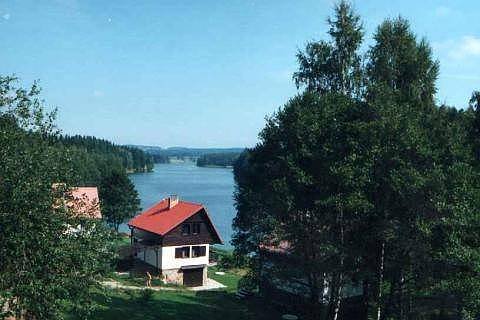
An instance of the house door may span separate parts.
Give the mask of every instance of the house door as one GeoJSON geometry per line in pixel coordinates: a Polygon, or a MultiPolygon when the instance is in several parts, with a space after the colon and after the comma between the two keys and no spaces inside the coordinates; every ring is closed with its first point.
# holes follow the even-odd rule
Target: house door
{"type": "Polygon", "coordinates": [[[193,269],[187,269],[183,270],[183,283],[184,285],[189,287],[198,286],[202,286],[203,284],[203,268],[197,268],[193,269]]]}

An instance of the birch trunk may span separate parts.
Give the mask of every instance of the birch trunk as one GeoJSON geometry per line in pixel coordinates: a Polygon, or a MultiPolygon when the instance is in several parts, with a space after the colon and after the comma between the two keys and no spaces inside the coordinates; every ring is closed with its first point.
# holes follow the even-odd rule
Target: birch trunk
{"type": "Polygon", "coordinates": [[[378,272],[378,282],[376,308],[376,320],[381,320],[381,315],[382,317],[381,311],[382,303],[381,305],[382,295],[383,278],[384,274],[384,264],[385,246],[385,242],[382,242],[381,247],[379,259],[378,272]]]}
{"type": "Polygon", "coordinates": [[[332,320],[337,320],[340,309],[341,303],[341,299],[343,284],[344,261],[344,229],[343,208],[340,204],[340,240],[341,246],[340,255],[340,269],[337,282],[336,288],[336,292],[335,296],[336,300],[334,304],[334,307],[332,320]]]}
{"type": "MultiPolygon", "coordinates": [[[[337,320],[339,314],[341,303],[342,287],[344,287],[340,284],[337,287],[336,298],[336,302],[335,300],[333,315],[332,320],[337,320]]],[[[339,281],[341,284],[342,280],[340,275],[340,281],[339,281]]]]}

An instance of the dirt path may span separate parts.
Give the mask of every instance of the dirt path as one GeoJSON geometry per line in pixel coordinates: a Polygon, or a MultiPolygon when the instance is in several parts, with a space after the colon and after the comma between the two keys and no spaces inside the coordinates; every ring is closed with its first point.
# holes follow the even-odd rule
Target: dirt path
{"type": "Polygon", "coordinates": [[[108,288],[115,289],[137,290],[152,289],[150,290],[157,291],[162,291],[162,290],[166,291],[170,291],[179,290],[179,289],[169,287],[153,286],[152,287],[140,286],[126,285],[119,282],[111,279],[101,282],[103,286],[108,288]]]}
{"type": "MultiPolygon", "coordinates": [[[[181,288],[177,288],[157,286],[148,287],[144,286],[140,286],[126,285],[118,281],[111,279],[101,282],[103,286],[108,288],[115,289],[138,290],[150,289],[154,291],[169,291],[182,290],[181,288]]],[[[204,286],[187,288],[187,290],[196,291],[202,291],[226,288],[224,285],[212,279],[208,278],[204,286]]]]}

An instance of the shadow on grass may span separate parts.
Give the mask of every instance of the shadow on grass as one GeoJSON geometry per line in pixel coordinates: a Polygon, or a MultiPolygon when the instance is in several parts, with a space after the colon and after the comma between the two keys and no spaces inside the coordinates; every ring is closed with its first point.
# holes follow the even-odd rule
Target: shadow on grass
{"type": "Polygon", "coordinates": [[[92,318],[110,320],[110,319],[153,320],[163,319],[194,320],[211,320],[262,319],[279,319],[280,315],[273,309],[269,307],[258,298],[253,298],[246,301],[237,300],[232,293],[228,293],[224,291],[184,292],[168,292],[166,291],[156,292],[151,300],[147,301],[143,301],[139,298],[139,294],[135,293],[118,290],[112,290],[105,293],[96,293],[95,300],[102,306],[95,313],[92,318]]]}

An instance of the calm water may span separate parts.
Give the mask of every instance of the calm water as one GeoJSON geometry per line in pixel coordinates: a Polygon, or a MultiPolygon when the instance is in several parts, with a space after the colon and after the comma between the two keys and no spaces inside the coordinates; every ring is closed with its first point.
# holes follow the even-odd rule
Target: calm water
{"type": "MultiPolygon", "coordinates": [[[[201,203],[207,208],[209,214],[221,235],[226,246],[230,247],[230,242],[232,234],[232,220],[235,215],[235,210],[233,204],[233,200],[234,182],[232,169],[220,168],[204,168],[198,167],[192,162],[185,163],[155,164],[154,172],[148,173],[131,174],[129,178],[133,181],[140,196],[142,209],[146,209],[162,199],[167,197],[172,194],[177,194],[183,200],[201,203]]],[[[128,226],[122,225],[122,231],[128,232],[128,226]]]]}

